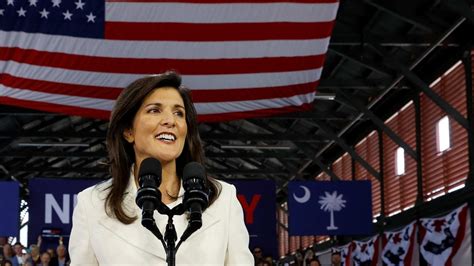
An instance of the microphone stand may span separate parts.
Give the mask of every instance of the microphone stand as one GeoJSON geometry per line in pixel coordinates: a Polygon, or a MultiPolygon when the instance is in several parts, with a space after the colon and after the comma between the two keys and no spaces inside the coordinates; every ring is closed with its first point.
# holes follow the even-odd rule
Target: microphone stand
{"type": "Polygon", "coordinates": [[[169,266],[175,266],[176,260],[176,253],[178,248],[175,244],[177,239],[177,235],[173,221],[173,215],[182,215],[185,210],[184,205],[181,203],[176,206],[172,209],[169,209],[165,204],[161,203],[162,210],[158,209],[159,213],[168,215],[168,222],[166,226],[165,236],[164,237],[166,244],[165,250],[167,257],[167,262],[169,266]]]}
{"type": "Polygon", "coordinates": [[[168,222],[166,226],[166,230],[164,235],[164,239],[156,224],[153,218],[153,224],[143,224],[145,228],[152,232],[162,243],[166,253],[166,259],[168,266],[175,266],[176,262],[176,253],[178,249],[181,244],[185,239],[181,239],[176,247],[177,234],[173,222],[173,215],[182,215],[185,210],[184,205],[181,203],[171,209],[161,202],[160,202],[156,209],[160,213],[168,216],[168,222]]]}

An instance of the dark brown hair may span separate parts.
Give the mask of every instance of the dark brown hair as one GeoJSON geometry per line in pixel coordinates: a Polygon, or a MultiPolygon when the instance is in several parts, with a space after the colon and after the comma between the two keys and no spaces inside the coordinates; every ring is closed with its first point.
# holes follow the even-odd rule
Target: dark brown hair
{"type": "MultiPolygon", "coordinates": [[[[188,162],[195,161],[203,164],[205,160],[204,152],[199,134],[197,120],[197,114],[191,98],[191,91],[181,85],[181,77],[173,71],[169,71],[161,74],[145,77],[137,80],[128,85],[118,97],[111,115],[106,138],[108,154],[108,161],[109,171],[112,177],[112,184],[106,198],[105,205],[107,215],[114,216],[121,222],[125,224],[130,224],[138,217],[131,217],[125,213],[122,204],[124,193],[128,185],[130,179],[131,167],[135,160],[135,153],[132,145],[126,141],[123,135],[124,131],[131,128],[136,114],[145,99],[150,93],[159,88],[166,87],[176,88],[183,100],[185,109],[185,118],[187,125],[187,135],[183,151],[176,161],[176,169],[178,177],[181,178],[183,169],[188,162]]],[[[212,204],[218,196],[220,191],[220,185],[216,181],[207,176],[207,185],[210,190],[210,194],[209,203],[212,204]]]]}

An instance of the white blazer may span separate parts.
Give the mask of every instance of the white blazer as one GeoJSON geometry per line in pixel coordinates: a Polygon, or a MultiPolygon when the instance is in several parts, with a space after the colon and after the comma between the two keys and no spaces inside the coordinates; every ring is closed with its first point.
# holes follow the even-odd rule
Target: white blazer
{"type": "MultiPolygon", "coordinates": [[[[139,217],[132,224],[126,225],[117,220],[106,215],[104,205],[107,189],[111,185],[111,180],[86,189],[78,194],[78,200],[73,215],[73,224],[69,244],[69,251],[71,259],[71,265],[166,265],[166,255],[162,243],[149,231],[141,225],[141,211],[134,201],[137,190],[133,175],[124,196],[123,206],[128,213],[139,217]]],[[[181,245],[176,254],[176,265],[254,265],[254,259],[248,247],[249,241],[249,235],[244,223],[242,208],[237,199],[235,186],[220,181],[222,188],[221,193],[214,203],[203,212],[202,219],[203,223],[201,228],[195,232],[185,241],[181,245]]],[[[172,217],[178,237],[177,244],[188,223],[186,214],[172,217]]],[[[164,235],[167,216],[162,215],[155,211],[154,217],[160,232],[164,235]]],[[[182,202],[184,193],[183,187],[181,186],[178,200],[167,207],[171,208],[182,202]]]]}

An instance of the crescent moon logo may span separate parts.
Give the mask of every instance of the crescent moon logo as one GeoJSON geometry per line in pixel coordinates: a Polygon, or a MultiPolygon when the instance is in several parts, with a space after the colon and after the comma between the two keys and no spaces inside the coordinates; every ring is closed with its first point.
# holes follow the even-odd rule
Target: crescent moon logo
{"type": "Polygon", "coordinates": [[[294,193],[293,195],[294,199],[299,203],[307,203],[305,202],[309,201],[311,195],[310,191],[307,187],[303,186],[299,186],[304,190],[304,195],[301,197],[297,197],[294,193]]]}

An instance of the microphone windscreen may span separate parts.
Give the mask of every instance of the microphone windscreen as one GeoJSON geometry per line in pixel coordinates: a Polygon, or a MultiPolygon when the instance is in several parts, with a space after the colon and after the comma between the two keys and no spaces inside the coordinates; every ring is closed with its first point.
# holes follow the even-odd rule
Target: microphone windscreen
{"type": "Polygon", "coordinates": [[[198,178],[204,180],[206,175],[204,167],[199,163],[195,162],[190,162],[184,167],[183,174],[183,182],[186,182],[188,179],[193,178],[198,178]]]}
{"type": "Polygon", "coordinates": [[[160,161],[154,158],[150,157],[148,157],[141,162],[139,170],[139,177],[147,175],[153,175],[157,176],[161,179],[162,168],[161,165],[160,161]]]}

